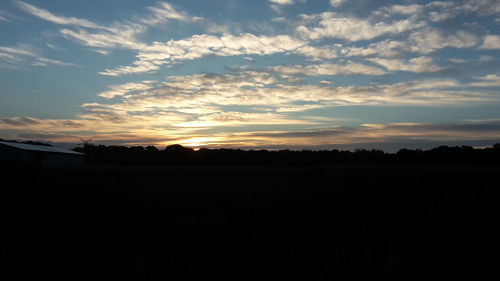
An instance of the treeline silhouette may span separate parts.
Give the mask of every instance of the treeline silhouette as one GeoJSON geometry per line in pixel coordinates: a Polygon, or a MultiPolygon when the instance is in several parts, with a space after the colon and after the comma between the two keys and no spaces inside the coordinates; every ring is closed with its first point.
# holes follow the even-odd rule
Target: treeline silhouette
{"type": "Polygon", "coordinates": [[[0,138],[0,141],[5,142],[15,143],[24,144],[37,145],[41,146],[45,146],[52,147],[52,145],[48,143],[41,142],[28,140],[29,141],[23,141],[11,140],[7,140],[0,138]]]}
{"type": "Polygon", "coordinates": [[[127,147],[123,146],[108,146],[85,143],[82,147],[77,147],[72,150],[86,154],[88,164],[107,165],[196,165],[235,166],[301,166],[324,165],[395,164],[426,165],[500,165],[500,142],[488,148],[474,148],[470,146],[458,146],[454,147],[440,146],[428,150],[414,149],[402,149],[395,153],[388,153],[381,150],[372,150],[358,149],[354,151],[326,150],[315,151],[307,150],[296,151],[292,150],[278,150],[274,151],[264,150],[216,149],[203,148],[196,150],[178,144],[169,146],[161,150],[153,146],[144,147],[140,146],[127,147]]]}

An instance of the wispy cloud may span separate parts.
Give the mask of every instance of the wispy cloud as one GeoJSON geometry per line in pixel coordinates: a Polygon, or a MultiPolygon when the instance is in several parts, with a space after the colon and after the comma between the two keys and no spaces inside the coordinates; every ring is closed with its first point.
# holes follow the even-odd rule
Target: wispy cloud
{"type": "Polygon", "coordinates": [[[294,3],[294,1],[292,0],[268,0],[269,2],[280,5],[290,5],[294,3]]]}
{"type": "Polygon", "coordinates": [[[143,47],[139,52],[136,60],[132,66],[125,66],[100,72],[100,74],[114,76],[127,74],[147,72],[159,69],[160,65],[171,64],[181,61],[199,59],[211,55],[224,57],[233,56],[264,55],[291,52],[306,44],[302,41],[298,40],[286,35],[270,36],[258,36],[248,33],[236,36],[230,35],[217,36],[211,35],[197,35],[181,40],[171,40],[165,43],[156,42],[151,45],[143,47]]]}
{"type": "MultiPolygon", "coordinates": [[[[491,62],[500,46],[500,36],[490,32],[483,22],[489,21],[493,26],[499,6],[495,0],[472,0],[390,5],[359,13],[347,6],[352,4],[344,0],[324,1],[328,11],[313,14],[291,15],[297,10],[290,5],[305,1],[271,0],[263,1],[281,13],[279,19],[271,12],[266,22],[232,22],[216,23],[205,17],[212,14],[208,11],[201,17],[192,15],[177,5],[167,2],[156,2],[123,19],[101,22],[91,17],[85,18],[80,14],[76,17],[56,13],[23,1],[14,2],[21,10],[39,19],[58,25],[56,32],[60,36],[101,54],[110,55],[117,49],[131,56],[123,61],[123,56],[105,57],[114,64],[91,70],[107,76],[153,73],[167,67],[170,74],[177,68],[186,75],[173,75],[163,78],[153,74],[136,81],[137,76],[102,78],[115,81],[106,90],[96,94],[97,102],[82,104],[80,114],[70,119],[0,118],[1,130],[23,131],[25,137],[46,135],[52,139],[68,139],[90,134],[98,140],[127,144],[148,140],[155,143],[177,142],[190,143],[209,139],[213,146],[290,145],[346,143],[419,139],[447,140],[474,139],[472,132],[479,132],[479,138],[498,137],[498,126],[490,124],[453,124],[419,123],[365,124],[359,128],[338,126],[337,120],[309,116],[318,112],[335,112],[337,106],[467,106],[499,103],[498,88],[500,84],[499,74],[491,62]],[[464,80],[447,72],[452,62],[459,71],[469,65],[486,66],[477,74],[472,73],[464,80]],[[181,63],[188,64],[207,57],[218,62],[210,71],[221,73],[200,73],[191,65],[184,67],[181,63]],[[472,20],[482,17],[477,23],[454,25],[449,20],[460,16],[472,20]],[[167,28],[173,24],[184,27],[171,32],[167,28]],[[275,128],[288,128],[282,131],[275,128]]],[[[3,65],[17,65],[67,67],[76,64],[46,57],[42,50],[31,45],[12,44],[0,47],[0,61],[3,65]]],[[[0,11],[0,22],[13,21],[9,14],[0,11]]],[[[64,50],[68,54],[74,51],[65,45],[64,50]]]]}
{"type": "Polygon", "coordinates": [[[422,57],[413,58],[406,61],[405,60],[395,59],[370,58],[366,60],[368,60],[372,62],[380,65],[384,67],[390,71],[406,71],[419,73],[428,72],[435,72],[443,69],[442,68],[434,64],[432,58],[424,56],[420,56],[422,57]]]}
{"type": "MultiPolygon", "coordinates": [[[[72,66],[78,66],[74,63],[64,62],[59,60],[47,58],[40,55],[37,49],[30,45],[23,44],[15,47],[4,46],[0,46],[0,61],[2,61],[8,65],[13,66],[23,66],[27,65],[40,66],[59,66],[63,67],[72,66]]],[[[0,63],[0,67],[2,66],[0,63]]]]}
{"type": "Polygon", "coordinates": [[[193,20],[187,13],[179,11],[171,4],[166,2],[160,2],[155,6],[151,6],[147,8],[151,13],[151,16],[143,18],[139,21],[148,25],[155,25],[164,23],[170,20],[176,20],[180,21],[185,22],[193,20]]]}
{"type": "Polygon", "coordinates": [[[464,11],[474,13],[485,16],[491,15],[495,14],[500,13],[500,2],[496,0],[468,0],[463,4],[462,8],[464,11]]]}
{"type": "Polygon", "coordinates": [[[86,111],[85,118],[118,123],[127,123],[138,116],[176,116],[181,118],[176,121],[171,120],[170,125],[175,127],[194,128],[234,126],[247,126],[251,124],[320,124],[324,121],[307,119],[301,116],[301,112],[305,112],[312,109],[354,105],[404,105],[420,106],[484,104],[499,101],[495,91],[484,91],[484,87],[496,87],[500,82],[497,75],[482,76],[469,83],[463,83],[450,79],[429,79],[391,84],[386,84],[363,86],[336,86],[330,83],[323,83],[319,86],[307,84],[288,85],[286,78],[281,78],[279,73],[276,77],[270,73],[248,71],[240,73],[220,75],[212,74],[200,74],[184,76],[173,76],[163,82],[146,81],[141,83],[130,83],[112,86],[110,90],[100,95],[108,99],[119,97],[112,105],[88,104],[84,106],[86,111]],[[241,112],[225,110],[232,105],[245,109],[241,112]],[[481,91],[476,89],[483,87],[481,91]],[[293,116],[288,114],[300,114],[293,116]]]}
{"type": "Polygon", "coordinates": [[[149,81],[145,81],[141,83],[128,83],[121,85],[116,85],[110,86],[111,89],[107,91],[100,93],[99,96],[109,99],[113,98],[117,96],[125,96],[129,94],[132,94],[136,92],[147,90],[151,88],[149,81]]]}
{"type": "Polygon", "coordinates": [[[400,15],[413,16],[419,14],[423,12],[424,8],[422,5],[416,4],[413,4],[409,5],[395,5],[384,7],[380,9],[373,12],[374,15],[378,16],[387,17],[385,18],[391,17],[395,15],[400,15]]]}
{"type": "Polygon", "coordinates": [[[365,57],[369,56],[388,57],[394,57],[399,56],[406,51],[408,51],[407,44],[406,42],[396,41],[388,39],[382,41],[359,47],[351,46],[347,46],[339,48],[339,52],[344,56],[351,57],[359,57],[357,56],[365,57]]]}
{"type": "Polygon", "coordinates": [[[477,91],[476,88],[500,87],[499,75],[493,74],[481,76],[466,84],[452,79],[429,79],[389,84],[362,86],[338,86],[323,82],[323,86],[309,85],[288,85],[279,76],[275,77],[272,73],[245,71],[239,73],[222,75],[214,74],[201,74],[182,76],[171,76],[164,82],[145,81],[111,86],[109,91],[103,92],[99,96],[112,100],[111,104],[88,103],[81,106],[83,111],[77,119],[39,119],[28,117],[2,118],[0,124],[3,130],[34,134],[42,132],[57,141],[78,141],[78,137],[87,136],[98,140],[124,144],[136,144],[145,139],[157,144],[183,142],[192,145],[197,138],[201,146],[208,143],[213,146],[240,147],[286,145],[290,146],[358,143],[415,140],[451,141],[478,140],[499,137],[500,123],[495,121],[469,122],[452,124],[420,123],[365,124],[360,128],[332,126],[333,119],[309,118],[301,112],[316,108],[344,105],[433,105],[487,103],[500,100],[495,91],[477,91]],[[247,126],[263,126],[268,125],[299,125],[319,128],[306,130],[263,132],[253,129],[246,131],[247,126]],[[207,129],[236,127],[240,133],[215,133],[207,129]],[[235,105],[244,109],[239,111],[225,109],[235,105]],[[258,106],[263,109],[255,111],[258,106]]]}
{"type": "Polygon", "coordinates": [[[23,10],[28,13],[44,20],[58,24],[65,25],[70,25],[89,28],[105,29],[105,27],[86,19],[72,17],[58,16],[44,9],[35,6],[25,2],[20,1],[16,1],[17,5],[23,10]]]}
{"type": "Polygon", "coordinates": [[[334,38],[341,39],[352,42],[353,41],[367,40],[375,38],[385,34],[397,34],[416,29],[425,25],[425,23],[417,21],[415,17],[411,17],[406,19],[388,22],[380,21],[377,22],[366,19],[329,12],[325,12],[318,15],[302,15],[303,24],[297,27],[296,31],[301,37],[313,40],[317,40],[325,38],[334,38]]]}
{"type": "MultiPolygon", "coordinates": [[[[46,10],[21,1],[16,1],[17,5],[23,10],[41,19],[61,25],[75,27],[76,29],[63,28],[59,32],[64,37],[81,43],[86,46],[92,47],[98,52],[105,55],[110,53],[104,49],[118,48],[131,49],[139,49],[144,46],[136,37],[147,29],[144,24],[133,23],[128,21],[120,22],[115,22],[111,24],[99,24],[88,19],[56,15],[46,10]]],[[[70,64],[55,60],[50,61],[46,59],[41,59],[32,64],[36,66],[55,65],[66,66],[70,64]]],[[[155,10],[157,14],[157,19],[160,20],[160,11],[155,10]]]]}
{"type": "Polygon", "coordinates": [[[0,10],[0,21],[7,22],[11,22],[11,21],[14,17],[13,15],[5,11],[0,10]]]}
{"type": "Polygon", "coordinates": [[[43,57],[37,57],[39,58],[35,58],[35,60],[32,64],[32,65],[37,66],[60,66],[64,67],[71,66],[78,66],[77,64],[65,62],[53,59],[51,59],[43,57]]]}
{"type": "Polygon", "coordinates": [[[37,55],[33,49],[33,47],[26,45],[19,45],[15,47],[1,46],[0,47],[0,51],[5,53],[9,53],[14,55],[18,55],[34,57],[37,56],[37,55]]]}
{"type": "Polygon", "coordinates": [[[469,86],[478,87],[500,87],[500,75],[496,74],[491,74],[479,77],[478,76],[475,80],[477,81],[469,83],[469,86]]]}
{"type": "Polygon", "coordinates": [[[301,47],[295,50],[294,53],[304,56],[308,58],[313,61],[321,61],[325,59],[333,59],[338,57],[339,56],[339,52],[341,49],[341,45],[335,44],[336,45],[316,46],[307,46],[301,47]]]}
{"type": "Polygon", "coordinates": [[[284,66],[280,66],[270,67],[269,70],[273,72],[282,74],[291,75],[321,76],[344,75],[353,75],[357,74],[368,75],[382,75],[387,73],[379,68],[374,67],[358,63],[349,62],[345,64],[321,64],[304,66],[298,65],[284,66]]]}
{"type": "MultiPolygon", "coordinates": [[[[470,48],[476,46],[479,42],[478,36],[465,31],[458,31],[451,34],[428,26],[422,18],[426,9],[450,6],[444,2],[436,2],[426,5],[394,5],[382,8],[372,13],[372,17],[362,18],[338,13],[326,12],[320,14],[300,15],[299,21],[291,24],[296,26],[295,30],[302,40],[289,35],[279,35],[267,36],[244,33],[237,35],[228,34],[228,28],[218,29],[222,36],[203,34],[197,35],[174,41],[146,43],[138,39],[139,35],[147,31],[148,26],[160,24],[173,20],[187,23],[192,22],[203,22],[207,26],[211,26],[204,18],[191,16],[166,2],[161,2],[146,8],[151,14],[131,21],[116,22],[111,25],[99,25],[89,20],[55,15],[33,5],[18,1],[18,5],[25,10],[41,18],[59,24],[76,26],[77,30],[67,28],[61,29],[60,33],[65,37],[88,46],[103,54],[109,54],[109,50],[117,48],[130,49],[137,52],[136,59],[131,64],[99,71],[101,75],[118,76],[129,74],[155,72],[165,65],[169,65],[188,60],[195,60],[211,55],[226,57],[233,56],[284,54],[295,54],[303,56],[313,61],[336,58],[340,56],[353,57],[358,56],[379,57],[379,61],[395,70],[396,61],[387,62],[382,58],[401,57],[406,51],[425,55],[447,47],[460,48],[470,48]],[[329,38],[340,39],[350,42],[369,40],[385,35],[397,35],[404,33],[409,34],[406,42],[387,39],[367,46],[344,46],[340,44],[316,46],[310,44],[314,41],[329,38]],[[394,20],[393,15],[401,15],[403,19],[394,20]]],[[[438,66],[422,65],[422,61],[412,61],[408,60],[406,64],[421,62],[416,66],[404,67],[401,59],[399,70],[418,72],[438,71],[438,66]]],[[[493,48],[496,42],[493,36],[486,37],[482,48],[493,48]]],[[[276,4],[285,5],[292,4],[293,1],[270,1],[276,4]]],[[[344,1],[331,1],[334,6],[341,5],[344,1]]],[[[461,6],[461,11],[467,10],[461,6]]]]}
{"type": "MultiPolygon", "coordinates": [[[[20,132],[15,137],[26,138],[38,137],[52,141],[79,142],[81,137],[90,137],[97,143],[129,145],[136,145],[153,144],[162,145],[177,143],[193,146],[253,148],[277,148],[320,147],[332,149],[349,145],[353,148],[371,143],[373,147],[380,147],[387,143],[395,143],[420,146],[426,143],[472,143],[498,139],[500,135],[500,120],[478,120],[453,123],[368,123],[358,127],[331,126],[313,127],[305,130],[271,131],[248,131],[217,133],[208,134],[188,128],[178,127],[176,132],[167,128],[161,132],[150,128],[140,129],[137,125],[136,120],[132,120],[127,132],[119,132],[120,126],[116,122],[112,128],[106,123],[108,131],[102,128],[95,130],[104,124],[100,121],[46,120],[25,117],[21,118],[8,118],[0,119],[3,128],[12,129],[16,131],[27,130],[29,132],[20,132]],[[83,133],[88,129],[93,129],[93,134],[83,133]],[[36,132],[41,128],[45,128],[43,134],[36,132]]],[[[229,113],[207,117],[208,121],[229,123],[255,119],[257,123],[261,121],[265,122],[266,115],[233,113],[229,113]]],[[[155,125],[160,125],[157,118],[155,125]]]]}
{"type": "Polygon", "coordinates": [[[330,5],[335,8],[339,7],[345,3],[346,3],[346,0],[330,0],[330,5]]]}
{"type": "Polygon", "coordinates": [[[145,45],[139,42],[136,37],[142,32],[142,28],[139,26],[127,26],[129,27],[122,26],[122,28],[113,32],[91,32],[84,30],[80,30],[76,31],[68,29],[61,29],[60,32],[64,37],[80,42],[86,46],[105,49],[114,48],[120,48],[138,50],[145,46],[145,45]]]}
{"type": "Polygon", "coordinates": [[[294,119],[284,114],[276,113],[257,113],[235,112],[228,111],[230,112],[219,112],[202,116],[193,121],[182,123],[177,126],[182,127],[194,128],[201,127],[214,127],[218,126],[221,127],[240,126],[263,125],[312,125],[317,124],[317,122],[306,120],[294,119]]]}
{"type": "Polygon", "coordinates": [[[59,31],[64,37],[94,48],[101,53],[109,54],[109,51],[103,51],[103,49],[112,49],[117,48],[139,50],[147,45],[139,41],[138,36],[146,32],[149,26],[164,24],[172,20],[184,22],[196,22],[202,20],[202,18],[196,17],[191,17],[185,13],[177,10],[173,5],[166,2],[159,2],[154,6],[145,8],[150,11],[150,15],[138,17],[132,20],[129,20],[107,24],[99,24],[90,20],[82,18],[68,17],[54,14],[46,10],[21,1],[16,1],[17,5],[23,10],[41,19],[61,25],[66,25],[76,27],[77,29],[64,28],[59,31]]]}
{"type": "Polygon", "coordinates": [[[500,35],[488,35],[486,36],[485,37],[482,46],[479,48],[484,49],[500,49],[500,35]]]}
{"type": "Polygon", "coordinates": [[[471,33],[463,31],[458,31],[453,34],[446,35],[441,31],[436,29],[427,28],[413,32],[410,36],[407,45],[411,51],[423,54],[428,54],[437,50],[442,49],[447,47],[460,48],[468,48],[476,46],[480,42],[477,36],[471,33]]]}
{"type": "Polygon", "coordinates": [[[486,120],[473,123],[399,123],[377,124],[365,124],[361,128],[343,127],[336,126],[297,131],[248,132],[214,135],[220,141],[212,146],[232,147],[236,142],[236,147],[242,147],[241,143],[248,143],[248,147],[257,146],[276,149],[289,148],[299,149],[304,148],[330,149],[347,147],[351,149],[362,146],[369,146],[375,148],[390,147],[393,151],[395,144],[407,148],[409,144],[420,148],[427,143],[440,144],[472,143],[487,140],[493,141],[500,136],[500,122],[486,120]]]}
{"type": "Polygon", "coordinates": [[[29,117],[15,117],[13,118],[4,118],[0,119],[0,124],[2,124],[8,126],[22,126],[20,127],[26,126],[37,125],[41,123],[38,119],[29,117]]]}
{"type": "Polygon", "coordinates": [[[216,33],[223,33],[227,32],[227,28],[214,23],[201,17],[190,16],[186,12],[180,11],[171,4],[167,2],[157,2],[155,6],[150,6],[146,8],[151,14],[133,17],[131,20],[118,21],[106,24],[99,24],[90,20],[82,18],[68,17],[54,14],[46,10],[21,1],[16,1],[17,5],[25,11],[41,19],[61,25],[66,25],[76,27],[77,29],[64,28],[59,31],[63,36],[69,39],[74,40],[87,46],[95,48],[102,53],[104,49],[112,49],[117,48],[137,50],[144,49],[147,45],[139,40],[138,36],[145,33],[149,27],[168,23],[173,20],[188,23],[200,23],[209,30],[216,33]]]}
{"type": "Polygon", "coordinates": [[[356,56],[360,56],[364,57],[368,56],[385,57],[400,57],[406,53],[414,53],[427,55],[445,48],[472,48],[478,45],[480,40],[477,36],[469,32],[461,31],[457,31],[451,34],[447,34],[443,31],[438,29],[425,27],[421,29],[411,32],[405,41],[399,41],[388,39],[382,41],[359,47],[346,46],[339,48],[338,54],[351,57],[356,56]]]}

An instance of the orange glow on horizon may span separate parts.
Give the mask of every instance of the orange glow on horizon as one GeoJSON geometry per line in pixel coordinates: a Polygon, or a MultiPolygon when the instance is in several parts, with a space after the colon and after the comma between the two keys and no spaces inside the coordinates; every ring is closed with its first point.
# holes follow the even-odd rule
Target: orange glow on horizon
{"type": "Polygon", "coordinates": [[[178,144],[189,147],[194,147],[198,148],[204,146],[210,145],[212,142],[216,141],[216,138],[212,137],[196,137],[194,138],[190,138],[178,141],[178,144]]]}

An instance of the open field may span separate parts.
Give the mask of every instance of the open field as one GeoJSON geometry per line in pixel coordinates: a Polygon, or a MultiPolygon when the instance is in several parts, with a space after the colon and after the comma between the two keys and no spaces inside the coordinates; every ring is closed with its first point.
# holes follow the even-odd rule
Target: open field
{"type": "Polygon", "coordinates": [[[0,274],[1,280],[33,280],[47,276],[53,279],[78,280],[252,280],[263,279],[286,280],[322,280],[363,278],[368,280],[407,279],[434,277],[475,276],[496,271],[500,237],[497,225],[500,218],[500,167],[376,166],[339,166],[254,168],[250,167],[119,167],[92,166],[79,169],[52,169],[30,170],[2,167],[1,209],[3,229],[1,243],[2,263],[8,266],[0,274]]]}

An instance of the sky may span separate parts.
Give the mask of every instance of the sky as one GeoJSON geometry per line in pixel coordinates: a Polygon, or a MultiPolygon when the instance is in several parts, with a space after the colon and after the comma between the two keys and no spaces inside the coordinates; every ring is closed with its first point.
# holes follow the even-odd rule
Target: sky
{"type": "Polygon", "coordinates": [[[170,1],[98,0],[77,1],[57,0],[2,0],[0,6],[0,139],[39,140],[68,145],[88,142],[109,145],[165,145],[178,144],[193,147],[217,147],[251,149],[342,149],[365,148],[392,151],[402,148],[426,148],[438,145],[456,145],[489,146],[500,141],[500,0],[425,1],[351,0],[174,0],[170,1]]]}

